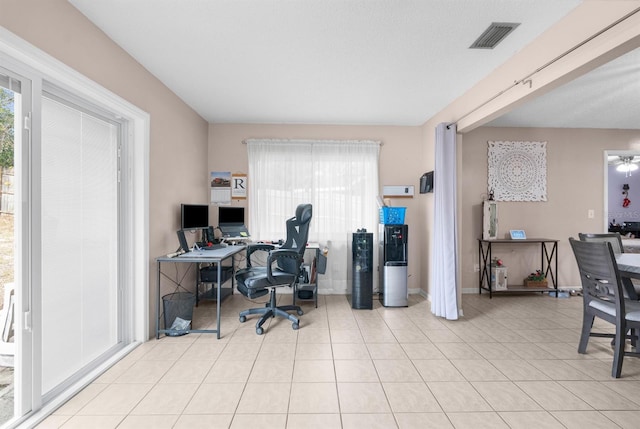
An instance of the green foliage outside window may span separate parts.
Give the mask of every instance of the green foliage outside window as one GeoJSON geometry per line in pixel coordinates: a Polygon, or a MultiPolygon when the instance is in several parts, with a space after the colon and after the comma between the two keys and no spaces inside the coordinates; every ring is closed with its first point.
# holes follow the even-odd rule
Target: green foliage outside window
{"type": "Polygon", "coordinates": [[[13,111],[14,101],[13,92],[0,87],[0,168],[11,168],[14,164],[14,115],[13,111]]]}

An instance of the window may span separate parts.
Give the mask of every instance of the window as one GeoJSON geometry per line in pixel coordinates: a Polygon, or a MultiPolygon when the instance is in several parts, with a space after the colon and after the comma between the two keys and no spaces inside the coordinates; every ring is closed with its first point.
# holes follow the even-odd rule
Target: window
{"type": "Polygon", "coordinates": [[[313,206],[313,215],[309,240],[330,248],[327,270],[320,283],[320,288],[329,293],[343,293],[347,291],[347,267],[351,234],[362,227],[375,234],[378,223],[377,195],[379,191],[378,178],[379,142],[367,141],[257,140],[247,140],[249,167],[249,196],[250,228],[255,238],[267,240],[285,238],[285,220],[293,215],[298,204],[310,202],[313,206]]]}

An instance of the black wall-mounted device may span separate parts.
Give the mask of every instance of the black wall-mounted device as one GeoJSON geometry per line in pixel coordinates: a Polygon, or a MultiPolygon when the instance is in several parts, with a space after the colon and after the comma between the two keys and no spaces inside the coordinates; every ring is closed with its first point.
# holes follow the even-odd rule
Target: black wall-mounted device
{"type": "Polygon", "coordinates": [[[420,179],[420,192],[421,194],[433,192],[434,182],[434,173],[435,172],[431,171],[422,175],[420,179]]]}

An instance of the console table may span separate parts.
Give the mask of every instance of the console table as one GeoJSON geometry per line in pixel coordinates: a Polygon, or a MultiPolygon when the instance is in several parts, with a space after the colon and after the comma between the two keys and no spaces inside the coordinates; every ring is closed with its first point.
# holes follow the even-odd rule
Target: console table
{"type": "Polygon", "coordinates": [[[489,291],[490,299],[493,293],[516,292],[543,292],[555,289],[556,297],[558,296],[557,275],[558,264],[557,259],[557,250],[558,240],[541,238],[528,238],[526,239],[496,239],[492,240],[478,239],[479,252],[478,256],[479,266],[479,273],[478,277],[479,289],[479,294],[481,294],[483,289],[489,291]],[[549,282],[549,286],[536,288],[522,285],[508,285],[506,290],[494,291],[491,286],[491,273],[492,247],[496,245],[508,245],[512,246],[539,245],[540,249],[540,270],[545,276],[549,282]]]}

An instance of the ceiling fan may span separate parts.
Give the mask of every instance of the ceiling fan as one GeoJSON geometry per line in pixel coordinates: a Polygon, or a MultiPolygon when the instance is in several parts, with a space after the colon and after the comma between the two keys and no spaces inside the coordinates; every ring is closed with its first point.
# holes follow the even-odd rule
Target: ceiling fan
{"type": "Polygon", "coordinates": [[[609,155],[608,158],[608,165],[616,165],[616,171],[627,173],[627,176],[631,175],[631,171],[635,171],[639,168],[637,164],[640,163],[640,157],[635,156],[631,155],[609,155]]]}

